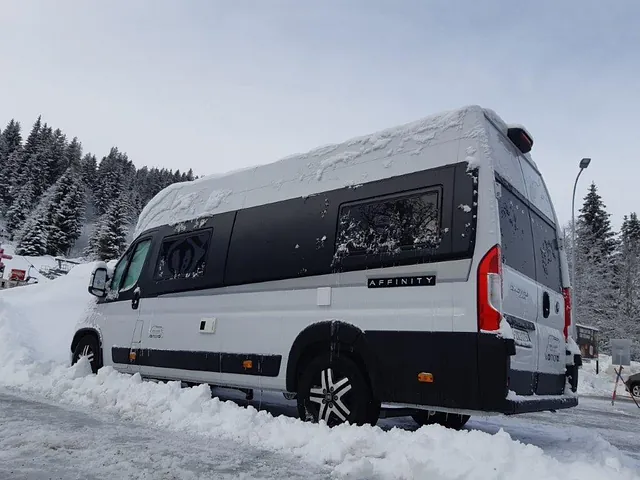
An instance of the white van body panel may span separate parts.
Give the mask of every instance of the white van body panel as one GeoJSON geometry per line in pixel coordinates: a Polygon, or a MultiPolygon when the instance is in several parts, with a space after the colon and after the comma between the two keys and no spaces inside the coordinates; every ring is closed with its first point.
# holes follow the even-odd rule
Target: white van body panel
{"type": "MultiPolygon", "coordinates": [[[[523,164],[537,172],[529,157],[519,153],[506,137],[506,126],[495,113],[473,106],[430,117],[410,124],[283,159],[276,163],[172,185],[159,193],[141,212],[133,240],[153,228],[171,225],[176,233],[184,232],[187,222],[225,213],[294,198],[304,198],[347,187],[357,189],[362,184],[467,161],[470,170],[477,169],[477,205],[454,205],[465,212],[473,207],[476,217],[475,252],[471,258],[345,272],[165,294],[141,299],[139,308],[133,311],[130,300],[97,304],[94,320],[102,332],[103,363],[126,372],[139,371],[145,377],[255,389],[287,391],[287,364],[293,344],[304,328],[324,322],[340,321],[363,331],[478,333],[477,271],[484,254],[501,242],[499,203],[500,188],[495,179],[496,172],[558,225],[552,205],[544,203],[545,184],[528,184],[538,178],[529,171],[523,175],[523,164]],[[135,349],[143,356],[149,351],[220,352],[282,357],[278,375],[264,376],[213,371],[115,363],[109,350],[113,347],[135,349]],[[429,288],[367,288],[370,278],[435,275],[437,283],[429,288]]],[[[545,287],[505,264],[503,268],[503,313],[533,324],[533,330],[524,330],[530,341],[519,331],[516,336],[516,355],[511,358],[511,370],[564,375],[564,301],[561,292],[550,292],[551,315],[545,319],[540,312],[545,287]],[[562,362],[549,361],[549,351],[559,349],[562,362]],[[559,343],[550,344],[550,338],[559,338],[559,343]]]]}

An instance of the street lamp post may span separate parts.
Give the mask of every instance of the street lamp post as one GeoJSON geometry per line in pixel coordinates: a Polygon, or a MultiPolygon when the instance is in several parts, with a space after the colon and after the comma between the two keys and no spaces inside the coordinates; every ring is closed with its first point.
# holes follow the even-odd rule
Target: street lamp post
{"type": "MultiPolygon", "coordinates": [[[[576,277],[575,271],[576,269],[576,242],[575,235],[576,231],[575,224],[575,197],[578,180],[584,169],[588,167],[591,161],[591,158],[582,158],[579,164],[580,169],[576,177],[573,188],[572,201],[572,252],[571,259],[572,257],[571,274],[571,281],[573,292],[572,298],[573,306],[572,311],[577,312],[576,277]]],[[[600,370],[598,368],[598,359],[596,359],[596,370],[600,370]]]]}

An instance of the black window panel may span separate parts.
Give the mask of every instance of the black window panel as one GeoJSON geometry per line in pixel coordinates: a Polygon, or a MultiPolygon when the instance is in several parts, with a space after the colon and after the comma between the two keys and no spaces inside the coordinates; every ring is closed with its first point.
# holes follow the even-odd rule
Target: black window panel
{"type": "MultiPolygon", "coordinates": [[[[466,255],[472,257],[475,245],[476,235],[478,196],[478,170],[469,171],[467,162],[455,166],[454,193],[451,197],[451,210],[452,214],[451,229],[451,252],[460,257],[466,255]]],[[[446,207],[447,195],[443,195],[443,212],[442,216],[443,238],[446,238],[446,220],[448,211],[446,207]]]]}
{"type": "MultiPolygon", "coordinates": [[[[239,210],[236,215],[227,254],[224,285],[236,285],[328,274],[342,271],[463,258],[470,258],[473,254],[473,240],[475,233],[474,177],[466,173],[467,162],[364,183],[360,186],[342,188],[302,198],[296,198],[239,210]],[[336,262],[334,251],[339,220],[339,207],[384,198],[413,196],[426,191],[439,191],[438,203],[441,209],[440,240],[438,249],[420,248],[405,249],[401,255],[351,255],[336,262]],[[471,205],[473,211],[457,208],[460,203],[471,205]],[[454,247],[453,235],[458,235],[454,247]],[[459,192],[463,197],[456,199],[459,192]]],[[[214,243],[218,234],[214,233],[214,243]]]]}
{"type": "Polygon", "coordinates": [[[346,259],[353,257],[365,257],[372,265],[388,262],[403,258],[423,258],[434,254],[440,246],[442,236],[440,212],[440,190],[430,190],[371,200],[360,203],[342,206],[340,210],[334,262],[349,263],[346,259]]]}
{"type": "Polygon", "coordinates": [[[229,248],[225,278],[225,284],[234,285],[318,275],[330,273],[330,267],[333,250],[332,246],[335,238],[335,222],[337,214],[337,204],[332,197],[332,191],[327,193],[304,198],[297,198],[250,208],[238,211],[229,248]]]}
{"type": "Polygon", "coordinates": [[[535,251],[536,267],[536,278],[537,282],[555,291],[562,292],[562,286],[560,260],[560,255],[555,227],[548,222],[540,215],[533,211],[530,211],[535,251]]]}
{"type": "Polygon", "coordinates": [[[164,294],[218,287],[222,285],[229,241],[236,214],[235,212],[227,212],[204,219],[198,219],[171,226],[167,225],[159,228],[155,235],[157,239],[150,253],[149,267],[142,276],[140,282],[142,297],[152,297],[164,294]],[[197,239],[201,235],[209,235],[204,246],[206,257],[203,275],[187,275],[189,269],[199,271],[197,256],[192,257],[194,262],[186,262],[196,267],[183,267],[182,271],[178,270],[178,274],[175,278],[163,268],[162,274],[158,275],[158,267],[162,258],[166,256],[168,244],[172,241],[177,248],[186,249],[184,245],[180,246],[179,242],[187,238],[197,239]]]}
{"type": "Polygon", "coordinates": [[[154,281],[160,281],[197,278],[204,275],[211,236],[211,230],[206,230],[182,235],[165,238],[162,242],[154,274],[154,281]]]}
{"type": "Polygon", "coordinates": [[[505,264],[532,279],[536,279],[534,248],[528,204],[502,183],[497,183],[501,237],[502,257],[505,264]]]}

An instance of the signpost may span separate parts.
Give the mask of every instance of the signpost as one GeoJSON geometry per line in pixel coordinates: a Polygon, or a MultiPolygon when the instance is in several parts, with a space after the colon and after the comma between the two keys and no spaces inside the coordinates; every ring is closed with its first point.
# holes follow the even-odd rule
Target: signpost
{"type": "Polygon", "coordinates": [[[616,398],[618,384],[621,380],[624,384],[622,377],[623,366],[630,366],[631,362],[630,353],[632,343],[630,339],[611,339],[610,342],[612,354],[612,365],[618,365],[619,369],[614,369],[616,376],[614,390],[612,396],[612,404],[613,406],[616,398]]]}

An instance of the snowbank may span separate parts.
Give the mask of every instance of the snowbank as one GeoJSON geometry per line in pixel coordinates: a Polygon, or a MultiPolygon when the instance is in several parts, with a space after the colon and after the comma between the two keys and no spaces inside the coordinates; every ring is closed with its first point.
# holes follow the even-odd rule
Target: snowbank
{"type": "Polygon", "coordinates": [[[336,477],[377,479],[390,478],[413,479],[494,479],[498,478],[583,480],[607,478],[637,479],[636,473],[623,465],[622,457],[613,453],[602,459],[567,459],[563,461],[550,457],[539,448],[516,441],[501,429],[494,435],[478,431],[453,431],[437,426],[424,427],[414,432],[396,429],[386,432],[379,428],[346,426],[330,429],[323,425],[314,425],[284,416],[274,417],[268,413],[211,398],[209,389],[205,385],[181,390],[178,383],[159,384],[142,381],[139,375],[129,376],[104,367],[97,375],[92,375],[86,360],[73,367],[67,366],[69,341],[72,327],[94,300],[85,292],[91,265],[82,265],[74,268],[68,275],[42,285],[18,288],[0,293],[0,386],[31,396],[38,396],[71,405],[117,413],[125,418],[174,431],[181,431],[228,440],[247,446],[294,455],[308,462],[329,466],[336,477]]]}
{"type": "Polygon", "coordinates": [[[17,370],[34,362],[52,362],[61,363],[68,362],[69,347],[75,324],[84,317],[86,311],[96,300],[86,291],[93,264],[82,264],[72,268],[68,274],[47,282],[4,290],[0,291],[0,373],[12,363],[17,370]],[[18,351],[26,357],[20,356],[22,363],[18,363],[14,355],[18,351]]]}
{"type": "MultiPolygon", "coordinates": [[[[589,363],[584,363],[579,373],[579,379],[578,394],[583,395],[611,397],[614,389],[616,375],[614,371],[617,366],[611,364],[612,356],[604,355],[599,355],[599,374],[596,376],[596,364],[594,359],[589,363]]],[[[626,380],[629,375],[640,372],[640,362],[631,362],[631,366],[623,368],[622,377],[626,380]]],[[[618,398],[623,397],[630,397],[624,386],[619,383],[617,391],[618,398]]]]}

